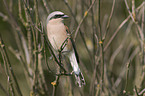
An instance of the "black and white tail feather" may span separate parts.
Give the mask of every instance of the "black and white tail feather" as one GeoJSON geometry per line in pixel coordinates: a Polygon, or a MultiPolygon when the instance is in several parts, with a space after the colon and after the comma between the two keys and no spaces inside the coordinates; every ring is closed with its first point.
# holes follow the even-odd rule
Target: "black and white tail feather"
{"type": "Polygon", "coordinates": [[[79,75],[75,74],[76,82],[77,84],[78,82],[79,87],[83,87],[81,86],[85,85],[85,81],[82,73],[81,74],[81,71],[79,75]]]}
{"type": "Polygon", "coordinates": [[[76,81],[79,86],[80,87],[81,87],[86,84],[85,83],[84,77],[80,70],[76,56],[74,50],[70,53],[69,58],[70,62],[73,69],[73,71],[75,74],[76,81]]]}
{"type": "Polygon", "coordinates": [[[69,31],[67,25],[66,27],[66,31],[68,35],[69,33],[69,37],[71,38],[69,38],[71,41],[73,48],[72,52],[70,52],[69,57],[70,62],[73,69],[73,71],[75,74],[76,81],[80,88],[81,87],[84,85],[85,85],[85,80],[83,75],[80,70],[78,63],[79,63],[79,57],[76,49],[75,44],[73,40],[70,32],[69,31]]]}

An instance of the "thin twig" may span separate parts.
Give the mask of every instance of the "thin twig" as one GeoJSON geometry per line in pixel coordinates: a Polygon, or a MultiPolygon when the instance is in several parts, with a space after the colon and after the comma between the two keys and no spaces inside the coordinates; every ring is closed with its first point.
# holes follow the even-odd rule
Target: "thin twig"
{"type": "Polygon", "coordinates": [[[101,22],[101,6],[100,8],[101,4],[100,2],[102,1],[99,0],[99,5],[98,9],[99,7],[98,12],[98,23],[99,29],[100,41],[99,41],[101,48],[101,66],[102,64],[101,69],[101,79],[100,83],[101,87],[101,92],[103,92],[104,78],[104,51],[103,50],[104,48],[102,36],[101,22]]]}
{"type": "MultiPolygon", "coordinates": [[[[118,87],[119,83],[120,85],[121,80],[124,75],[126,66],[124,66],[121,71],[121,72],[118,77],[116,81],[115,82],[113,87],[116,86],[114,87],[118,87]]],[[[132,53],[128,59],[125,64],[126,64],[131,61],[132,61],[134,57],[138,54],[139,50],[139,47],[136,47],[136,48],[132,53]]]]}
{"type": "MultiPolygon", "coordinates": [[[[104,48],[104,50],[105,52],[113,40],[114,38],[122,27],[124,26],[129,19],[130,18],[130,14],[119,26],[114,33],[111,38],[108,42],[104,48]]],[[[145,3],[144,1],[137,9],[136,7],[136,11],[138,11],[142,6],[143,8],[143,6],[145,3]]]]}
{"type": "Polygon", "coordinates": [[[75,39],[81,26],[81,25],[86,17],[88,13],[91,9],[95,3],[96,0],[93,0],[92,4],[90,6],[86,12],[85,13],[78,26],[77,27],[76,31],[75,32],[74,39],[75,39]]]}
{"type": "Polygon", "coordinates": [[[127,65],[127,69],[126,78],[125,91],[127,90],[128,85],[129,73],[130,63],[132,62],[128,62],[127,65]]]}
{"type": "Polygon", "coordinates": [[[49,12],[49,10],[48,5],[46,1],[47,0],[42,0],[43,3],[47,12],[48,14],[49,12]]]}
{"type": "Polygon", "coordinates": [[[135,0],[132,0],[132,13],[134,20],[136,20],[135,7],[135,0]]]}
{"type": "Polygon", "coordinates": [[[13,17],[13,14],[9,11],[8,4],[7,4],[6,0],[3,0],[4,4],[6,8],[7,12],[10,18],[9,18],[9,22],[12,26],[13,27],[13,30],[17,32],[14,32],[15,38],[19,50],[20,50],[20,53],[22,55],[22,57],[24,57],[24,55],[22,54],[23,53],[22,47],[21,47],[21,42],[20,42],[20,39],[21,37],[24,37],[24,36],[20,28],[18,25],[17,21],[15,20],[15,18],[13,17]],[[20,37],[20,38],[19,38],[20,37]]]}
{"type": "MultiPolygon", "coordinates": [[[[94,94],[94,89],[95,85],[94,87],[95,83],[96,82],[94,82],[96,78],[96,74],[97,72],[96,71],[98,62],[96,62],[96,49],[97,51],[96,46],[96,42],[98,45],[98,41],[97,43],[98,40],[95,39],[98,39],[94,37],[97,36],[96,33],[95,19],[94,17],[93,6],[91,10],[92,18],[92,25],[93,35],[92,33],[93,37],[92,35],[93,40],[92,38],[93,42],[93,56],[92,60],[93,62],[92,69],[94,69],[93,73],[92,77],[93,76],[92,80],[91,81],[90,89],[89,94],[90,96],[93,95],[94,96],[95,92],[94,94]]],[[[90,3],[92,3],[92,0],[90,0],[90,3]]],[[[83,2],[83,1],[82,0],[82,2],[83,2]]]]}
{"type": "Polygon", "coordinates": [[[137,11],[143,7],[145,3],[145,1],[143,1],[139,7],[138,5],[138,9],[137,7],[135,11],[137,11]]]}
{"type": "MultiPolygon", "coordinates": [[[[130,22],[127,27],[124,37],[124,38],[117,49],[115,50],[110,59],[110,64],[109,69],[112,70],[114,61],[116,57],[123,47],[123,46],[126,41],[131,29],[133,22],[130,22]]],[[[124,56],[129,56],[127,54],[124,56]]],[[[130,51],[126,52],[127,53],[130,51]]],[[[130,47],[129,46],[129,48],[130,48],[130,47]]],[[[124,65],[124,62],[123,63],[124,65]]]]}
{"type": "Polygon", "coordinates": [[[26,26],[26,22],[24,20],[22,16],[22,12],[21,5],[21,0],[18,0],[18,5],[19,9],[18,7],[19,11],[19,17],[24,26],[26,26]]]}
{"type": "Polygon", "coordinates": [[[135,20],[130,10],[126,0],[124,0],[125,3],[130,16],[133,21],[134,23],[135,21],[135,20]]]}
{"type": "MultiPolygon", "coordinates": [[[[38,30],[35,30],[33,26],[31,25],[32,29],[33,27],[32,35],[33,33],[33,37],[34,43],[33,41],[34,47],[34,71],[33,82],[32,86],[33,84],[32,88],[33,86],[33,91],[34,93],[37,88],[38,78],[38,73],[39,75],[38,71],[39,73],[38,68],[38,51],[37,53],[38,47],[37,48],[38,44],[38,30]]],[[[36,27],[38,23],[38,15],[37,2],[38,1],[34,0],[34,7],[35,13],[35,17],[36,27]]],[[[29,14],[31,23],[32,25],[33,23],[32,18],[31,17],[29,12],[29,14]]]]}
{"type": "Polygon", "coordinates": [[[111,12],[109,17],[108,20],[107,26],[105,31],[106,31],[103,37],[103,41],[105,39],[109,29],[111,20],[112,20],[112,16],[114,11],[115,1],[117,0],[113,0],[113,2],[111,12]]]}
{"type": "Polygon", "coordinates": [[[135,91],[137,96],[139,96],[138,92],[137,91],[137,87],[135,85],[135,91]]]}
{"type": "Polygon", "coordinates": [[[56,80],[52,83],[54,83],[53,88],[52,96],[56,96],[56,94],[57,90],[56,92],[58,85],[60,76],[56,76],[56,80]]]}
{"type": "Polygon", "coordinates": [[[119,26],[114,33],[104,48],[104,51],[106,51],[106,50],[113,40],[119,31],[125,24],[125,22],[126,24],[130,17],[130,14],[119,26]]]}
{"type": "MultiPolygon", "coordinates": [[[[144,21],[145,11],[144,13],[145,7],[143,5],[142,11],[142,15],[141,28],[143,35],[142,41],[143,40],[144,42],[144,35],[145,37],[144,28],[145,28],[144,25],[145,19],[144,21]]],[[[144,51],[145,41],[142,45],[142,55],[143,53],[142,61],[142,65],[144,65],[145,63],[145,49],[144,51]]]]}
{"type": "MultiPolygon", "coordinates": [[[[19,86],[16,78],[11,65],[8,57],[7,52],[5,48],[4,44],[1,37],[0,38],[1,46],[0,46],[3,53],[3,57],[4,57],[7,64],[7,68],[8,66],[7,71],[8,71],[9,68],[9,70],[11,75],[16,85],[16,88],[19,95],[22,96],[22,94],[19,86]]],[[[10,77],[9,75],[8,79],[10,77]]],[[[12,82],[11,81],[11,83],[12,83],[12,82]]],[[[7,73],[8,73],[8,72],[7,72],[7,73]]]]}
{"type": "Polygon", "coordinates": [[[145,88],[140,92],[139,91],[138,95],[143,95],[141,94],[145,93],[145,88]]]}

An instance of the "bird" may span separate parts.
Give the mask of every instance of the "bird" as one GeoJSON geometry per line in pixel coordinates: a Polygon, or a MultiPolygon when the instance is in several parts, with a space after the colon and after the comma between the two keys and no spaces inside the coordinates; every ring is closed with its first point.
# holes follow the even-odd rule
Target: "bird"
{"type": "Polygon", "coordinates": [[[74,75],[75,73],[76,82],[79,87],[83,87],[81,86],[85,85],[85,80],[83,75],[82,72],[81,73],[78,63],[79,65],[79,60],[75,45],[71,35],[69,31],[67,26],[63,24],[64,19],[68,18],[69,16],[64,14],[63,12],[59,11],[55,11],[51,13],[50,13],[47,18],[46,25],[47,29],[47,33],[48,41],[49,39],[51,46],[52,44],[52,48],[56,51],[60,50],[62,47],[63,46],[65,47],[62,49],[62,53],[63,52],[68,54],[66,55],[69,59],[71,65],[73,69],[74,75]]]}

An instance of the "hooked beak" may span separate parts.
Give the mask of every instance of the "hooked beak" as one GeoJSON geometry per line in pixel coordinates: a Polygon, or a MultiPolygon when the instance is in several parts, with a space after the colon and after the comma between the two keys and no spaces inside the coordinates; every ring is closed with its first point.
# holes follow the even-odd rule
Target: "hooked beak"
{"type": "Polygon", "coordinates": [[[64,16],[61,17],[63,18],[68,18],[69,16],[68,15],[64,15],[64,16]]]}

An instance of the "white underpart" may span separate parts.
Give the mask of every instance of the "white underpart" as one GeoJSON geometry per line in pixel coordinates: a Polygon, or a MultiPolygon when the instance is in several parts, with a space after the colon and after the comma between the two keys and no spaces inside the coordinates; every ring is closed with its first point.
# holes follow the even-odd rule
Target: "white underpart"
{"type": "Polygon", "coordinates": [[[74,51],[74,50],[70,53],[69,58],[70,62],[72,67],[75,74],[79,75],[80,71],[76,58],[74,51]]]}

